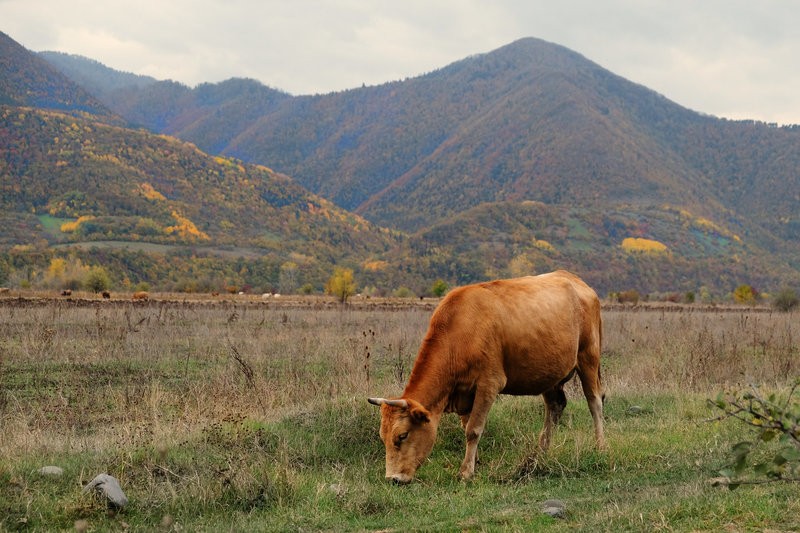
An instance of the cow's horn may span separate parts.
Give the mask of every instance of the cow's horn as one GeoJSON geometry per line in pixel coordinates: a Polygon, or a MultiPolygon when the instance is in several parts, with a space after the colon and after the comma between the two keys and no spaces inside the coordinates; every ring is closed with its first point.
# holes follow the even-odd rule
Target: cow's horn
{"type": "Polygon", "coordinates": [[[396,399],[374,398],[368,398],[368,402],[374,405],[380,405],[385,404],[394,407],[407,408],[408,404],[407,400],[403,399],[396,399]]]}

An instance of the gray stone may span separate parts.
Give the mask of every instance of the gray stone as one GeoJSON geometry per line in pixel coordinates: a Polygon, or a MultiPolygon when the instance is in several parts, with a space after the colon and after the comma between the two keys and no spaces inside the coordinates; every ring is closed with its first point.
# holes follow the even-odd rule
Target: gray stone
{"type": "Polygon", "coordinates": [[[63,475],[63,468],[56,466],[49,465],[41,468],[37,471],[42,475],[51,476],[57,477],[63,475]]]}
{"type": "Polygon", "coordinates": [[[565,503],[559,500],[551,499],[543,502],[541,506],[543,513],[555,518],[564,518],[566,515],[566,508],[565,503]]]}
{"type": "Polygon", "coordinates": [[[93,489],[104,494],[112,505],[118,508],[123,508],[128,504],[128,500],[121,487],[117,479],[104,473],[97,476],[83,488],[82,493],[85,493],[93,489]]]}

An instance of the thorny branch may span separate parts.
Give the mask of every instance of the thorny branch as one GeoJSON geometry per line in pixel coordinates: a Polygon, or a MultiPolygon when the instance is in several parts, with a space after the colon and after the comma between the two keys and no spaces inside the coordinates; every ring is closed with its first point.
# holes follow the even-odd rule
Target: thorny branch
{"type": "Polygon", "coordinates": [[[732,447],[733,463],[721,472],[723,481],[717,483],[727,485],[732,489],[742,484],[757,484],[775,481],[800,482],[800,402],[795,398],[795,394],[800,388],[800,378],[797,378],[783,402],[774,394],[764,397],[755,386],[751,386],[749,392],[721,394],[714,400],[709,400],[709,404],[723,411],[722,415],[714,419],[718,421],[732,418],[756,429],[757,438],[752,441],[739,442],[732,447]],[[748,465],[749,456],[759,444],[777,440],[778,449],[772,458],[753,465],[748,465]],[[731,478],[740,476],[749,468],[760,478],[752,480],[738,479],[732,482],[731,478]]]}

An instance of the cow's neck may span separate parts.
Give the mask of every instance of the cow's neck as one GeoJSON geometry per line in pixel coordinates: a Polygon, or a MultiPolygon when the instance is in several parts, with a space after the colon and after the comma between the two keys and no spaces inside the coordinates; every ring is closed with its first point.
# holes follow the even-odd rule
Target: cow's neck
{"type": "Polygon", "coordinates": [[[431,349],[429,342],[423,342],[410,376],[409,381],[403,393],[403,398],[410,398],[419,402],[429,410],[432,414],[441,415],[447,404],[448,399],[456,384],[456,379],[446,355],[441,357],[435,350],[431,349]]]}

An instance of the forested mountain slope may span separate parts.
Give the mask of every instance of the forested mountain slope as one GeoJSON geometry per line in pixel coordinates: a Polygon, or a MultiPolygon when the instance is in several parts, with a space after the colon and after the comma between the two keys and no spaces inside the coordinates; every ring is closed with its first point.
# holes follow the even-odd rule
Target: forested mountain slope
{"type": "MultiPolygon", "coordinates": [[[[226,81],[217,89],[229,97],[216,103],[217,109],[188,124],[186,118],[166,121],[135,115],[144,123],[194,142],[204,150],[229,154],[247,161],[264,162],[288,174],[304,186],[380,224],[413,231],[485,202],[534,200],[556,205],[675,204],[723,225],[746,226],[755,220],[772,233],[791,239],[797,235],[800,194],[800,128],[782,128],[746,121],[731,122],[691,111],[642,86],[627,81],[566,48],[535,39],[522,39],[498,50],[465,59],[417,78],[325,95],[266,98],[273,90],[239,80],[226,81]],[[261,105],[249,104],[254,94],[261,94],[261,105]]],[[[128,99],[147,98],[144,89],[110,103],[124,116],[128,99]]],[[[211,88],[204,85],[190,91],[198,102],[211,88]]],[[[153,116],[163,114],[157,104],[147,106],[153,116]]],[[[173,108],[164,97],[161,105],[173,108]]]]}
{"type": "MultiPolygon", "coordinates": [[[[336,264],[354,267],[357,277],[386,291],[403,284],[422,294],[437,277],[454,284],[567,267],[584,275],[601,293],[632,288],[645,292],[698,291],[724,293],[745,282],[767,291],[800,281],[800,248],[798,226],[800,130],[750,122],[722,120],[682,108],[654,92],[619,77],[567,49],[535,39],[524,39],[487,54],[474,56],[416,78],[325,95],[292,96],[246,79],[191,87],[117,73],[96,64],[82,70],[103,77],[86,89],[133,125],[175,135],[218,157],[209,156],[190,145],[135,129],[93,126],[91,116],[59,115],[44,109],[4,108],[4,169],[16,220],[35,220],[51,246],[84,240],[97,243],[102,235],[194,250],[228,247],[230,252],[267,258],[273,281],[281,264],[310,264],[308,277],[320,288],[326,269],[336,264]],[[80,232],[43,232],[49,217],[97,217],[77,223],[80,232]],[[293,179],[372,221],[373,225],[303,190],[293,179]],[[287,177],[244,161],[259,163],[293,177],[287,177]],[[192,237],[191,227],[210,239],[192,237]],[[86,188],[91,199],[74,194],[86,188]]],[[[3,233],[9,244],[25,232],[23,223],[3,233]]],[[[61,68],[71,74],[83,60],[70,58],[61,68]]],[[[259,268],[251,261],[239,274],[259,268]]]]}
{"type": "Polygon", "coordinates": [[[114,116],[102,103],[85,89],[73,83],[63,74],[44,60],[32,54],[4,33],[0,32],[0,105],[16,105],[48,108],[76,112],[87,112],[102,120],[119,123],[119,118],[114,116]]]}

